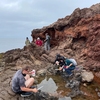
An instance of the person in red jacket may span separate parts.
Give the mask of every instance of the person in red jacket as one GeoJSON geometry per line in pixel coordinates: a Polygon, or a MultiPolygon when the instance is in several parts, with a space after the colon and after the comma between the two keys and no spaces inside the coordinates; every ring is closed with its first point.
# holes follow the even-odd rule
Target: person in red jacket
{"type": "Polygon", "coordinates": [[[43,45],[43,41],[38,37],[36,41],[35,42],[36,45],[38,46],[42,46],[43,45]]]}

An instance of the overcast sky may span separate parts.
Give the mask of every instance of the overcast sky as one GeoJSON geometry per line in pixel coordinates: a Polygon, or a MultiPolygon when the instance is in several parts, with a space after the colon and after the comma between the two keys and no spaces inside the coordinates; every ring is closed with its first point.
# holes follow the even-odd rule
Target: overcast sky
{"type": "Polygon", "coordinates": [[[75,9],[79,7],[80,9],[88,7],[86,8],[88,8],[94,4],[99,3],[100,3],[100,0],[0,0],[0,38],[14,38],[18,37],[19,38],[23,38],[29,36],[31,37],[31,31],[34,29],[41,28],[45,26],[47,26],[55,22],[60,18],[64,18],[66,16],[71,14],[75,9]]]}
{"type": "Polygon", "coordinates": [[[23,48],[24,44],[25,46],[25,41],[26,37],[29,37],[30,40],[32,40],[31,33],[32,30],[35,29],[41,28],[45,26],[47,26],[55,22],[60,18],[63,18],[68,15],[72,14],[72,13],[76,8],[80,8],[80,9],[88,7],[86,8],[88,8],[95,4],[100,3],[100,0],[0,0],[0,52],[4,52],[12,49],[19,48],[23,48]]]}

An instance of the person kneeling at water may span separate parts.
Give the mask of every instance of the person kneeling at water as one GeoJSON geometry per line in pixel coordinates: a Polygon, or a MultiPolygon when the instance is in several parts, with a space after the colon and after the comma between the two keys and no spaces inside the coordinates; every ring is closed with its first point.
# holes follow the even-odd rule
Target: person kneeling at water
{"type": "Polygon", "coordinates": [[[39,91],[35,88],[31,88],[31,86],[32,86],[34,82],[34,78],[30,77],[29,72],[30,74],[30,67],[28,66],[24,67],[23,66],[22,70],[18,70],[15,74],[12,79],[12,88],[13,92],[17,93],[18,94],[22,94],[20,95],[24,97],[25,96],[29,96],[33,93],[35,93],[39,91]]]}
{"type": "Polygon", "coordinates": [[[67,74],[70,75],[72,74],[72,70],[74,70],[76,66],[75,66],[71,60],[67,59],[65,61],[65,65],[64,65],[58,69],[60,70],[64,69],[67,74]]]}

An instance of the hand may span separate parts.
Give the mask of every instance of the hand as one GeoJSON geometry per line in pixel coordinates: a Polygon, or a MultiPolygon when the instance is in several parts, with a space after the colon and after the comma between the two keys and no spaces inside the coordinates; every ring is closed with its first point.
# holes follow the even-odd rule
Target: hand
{"type": "Polygon", "coordinates": [[[59,67],[59,70],[62,70],[62,67],[59,67]]]}
{"type": "Polygon", "coordinates": [[[33,70],[29,72],[29,74],[33,74],[35,71],[35,69],[33,72],[33,70]]]}
{"type": "Polygon", "coordinates": [[[59,61],[56,61],[56,65],[59,65],[59,61]]]}
{"type": "Polygon", "coordinates": [[[32,74],[34,72],[30,71],[29,74],[32,74]]]}
{"type": "Polygon", "coordinates": [[[70,68],[68,67],[70,66],[66,66],[66,69],[70,68]]]}
{"type": "Polygon", "coordinates": [[[35,88],[31,90],[33,91],[31,92],[34,92],[35,93],[39,91],[35,88]]]}

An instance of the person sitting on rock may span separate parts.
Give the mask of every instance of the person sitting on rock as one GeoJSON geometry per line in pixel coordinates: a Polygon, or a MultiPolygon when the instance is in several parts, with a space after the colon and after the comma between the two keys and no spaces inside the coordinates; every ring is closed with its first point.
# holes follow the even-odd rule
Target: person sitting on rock
{"type": "Polygon", "coordinates": [[[20,95],[24,97],[25,96],[30,96],[32,93],[33,91],[35,93],[39,91],[35,88],[31,88],[34,82],[34,78],[32,76],[31,78],[29,74],[30,72],[30,67],[28,66],[23,67],[20,71],[19,69],[15,74],[12,79],[12,88],[13,92],[17,93],[18,94],[22,94],[20,95]]]}
{"type": "Polygon", "coordinates": [[[36,45],[38,46],[42,46],[43,45],[43,41],[38,37],[36,41],[35,42],[36,45]]]}

